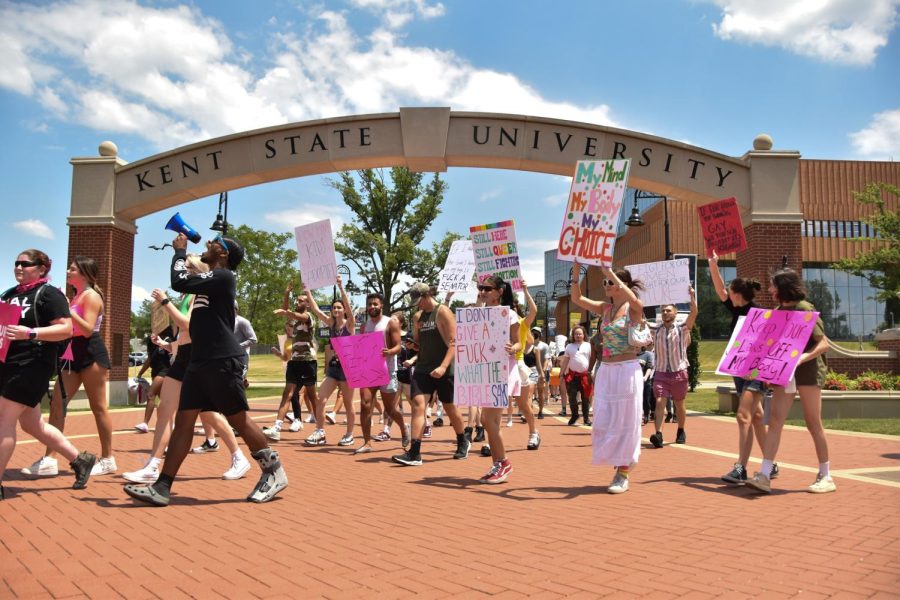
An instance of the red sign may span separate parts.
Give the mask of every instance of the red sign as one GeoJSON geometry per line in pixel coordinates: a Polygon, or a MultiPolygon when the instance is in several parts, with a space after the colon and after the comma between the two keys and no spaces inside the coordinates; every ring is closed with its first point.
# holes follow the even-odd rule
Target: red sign
{"type": "Polygon", "coordinates": [[[9,346],[13,340],[7,338],[7,327],[10,325],[18,325],[22,311],[21,306],[9,304],[4,302],[0,302],[0,362],[5,362],[9,350],[9,346]]]}
{"type": "Polygon", "coordinates": [[[747,244],[736,200],[734,197],[697,207],[697,210],[708,257],[712,255],[713,250],[720,255],[735,252],[739,252],[747,248],[747,244]]]}

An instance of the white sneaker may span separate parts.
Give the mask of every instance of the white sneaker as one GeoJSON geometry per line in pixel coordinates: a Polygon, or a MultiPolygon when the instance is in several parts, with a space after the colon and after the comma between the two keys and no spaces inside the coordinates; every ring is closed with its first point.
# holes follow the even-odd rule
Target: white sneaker
{"type": "Polygon", "coordinates": [[[823,476],[818,473],[815,483],[808,486],[808,491],[811,493],[827,493],[836,491],[836,486],[830,476],[823,476]]]}
{"type": "Polygon", "coordinates": [[[336,424],[336,414],[333,412],[325,412],[325,417],[328,423],[331,424],[336,424]]]}
{"type": "Polygon", "coordinates": [[[223,474],[222,478],[226,480],[236,480],[242,478],[247,472],[251,466],[250,462],[242,454],[233,459],[231,468],[223,474]]]}
{"type": "Polygon", "coordinates": [[[294,414],[293,412],[290,412],[286,413],[285,417],[287,421],[293,421],[294,419],[294,414]]]}
{"type": "Polygon", "coordinates": [[[344,434],[337,445],[342,446],[349,446],[354,444],[354,438],[352,434],[344,434]]]}
{"type": "Polygon", "coordinates": [[[306,423],[313,423],[315,422],[315,418],[314,415],[310,414],[306,417],[305,422],[306,423]]]}
{"type": "Polygon", "coordinates": [[[116,461],[114,457],[110,457],[106,458],[100,458],[94,466],[91,472],[91,476],[95,476],[115,473],[117,469],[116,461]]]}
{"type": "Polygon", "coordinates": [[[289,431],[293,432],[297,432],[303,429],[304,425],[303,424],[300,420],[293,420],[290,425],[289,427],[289,431]]]}
{"type": "Polygon", "coordinates": [[[609,486],[607,491],[611,494],[620,494],[628,491],[629,487],[629,482],[628,477],[626,477],[617,472],[613,480],[609,486]]]}
{"type": "Polygon", "coordinates": [[[58,475],[58,459],[46,456],[43,456],[29,466],[20,470],[21,474],[33,478],[54,476],[58,475]]]}
{"type": "Polygon", "coordinates": [[[137,471],[123,473],[123,478],[134,483],[146,483],[151,484],[156,482],[159,476],[159,465],[155,464],[154,466],[147,466],[137,471]]]}
{"type": "Polygon", "coordinates": [[[513,419],[509,417],[506,423],[506,427],[513,427],[513,419]]]}
{"type": "Polygon", "coordinates": [[[311,446],[326,445],[326,432],[322,429],[317,429],[305,440],[304,444],[307,446],[311,446]]]}
{"type": "Polygon", "coordinates": [[[134,429],[142,433],[149,433],[149,428],[147,424],[143,422],[134,426],[134,429]]]}
{"type": "Polygon", "coordinates": [[[263,428],[262,431],[266,438],[273,441],[280,441],[281,435],[281,430],[273,426],[274,427],[268,428],[263,428]]]}

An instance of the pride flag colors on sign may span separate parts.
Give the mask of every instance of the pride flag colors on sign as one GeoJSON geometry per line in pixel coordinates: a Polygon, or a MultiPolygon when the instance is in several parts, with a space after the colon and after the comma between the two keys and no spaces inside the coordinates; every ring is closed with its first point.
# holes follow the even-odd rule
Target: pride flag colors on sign
{"type": "Polygon", "coordinates": [[[491,275],[498,275],[506,282],[511,283],[514,290],[518,291],[522,289],[514,220],[509,220],[496,223],[470,227],[470,236],[476,267],[477,278],[479,282],[485,277],[491,275]]]}
{"type": "Polygon", "coordinates": [[[572,182],[558,245],[557,258],[564,261],[600,266],[611,266],[617,234],[617,225],[627,183],[631,159],[618,160],[578,161],[572,182]]]}
{"type": "Polygon", "coordinates": [[[717,254],[721,255],[733,252],[740,252],[748,247],[735,197],[733,197],[697,207],[698,216],[706,248],[707,256],[711,256],[714,249],[717,254]]]}
{"type": "Polygon", "coordinates": [[[509,307],[500,307],[460,308],[456,310],[457,329],[456,333],[454,379],[454,403],[458,406],[470,406],[496,408],[508,406],[509,358],[504,346],[509,340],[510,323],[509,307]]]}
{"type": "Polygon", "coordinates": [[[738,377],[756,379],[776,385],[786,385],[792,378],[800,356],[816,325],[820,313],[813,311],[773,310],[752,308],[740,326],[739,330],[720,361],[717,371],[738,377]]]}

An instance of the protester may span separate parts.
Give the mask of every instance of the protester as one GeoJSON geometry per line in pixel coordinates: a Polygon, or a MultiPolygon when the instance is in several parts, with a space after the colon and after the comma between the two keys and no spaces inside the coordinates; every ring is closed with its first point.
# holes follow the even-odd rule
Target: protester
{"type": "Polygon", "coordinates": [[[537,396],[539,411],[535,418],[539,419],[544,419],[543,410],[547,402],[548,391],[549,371],[550,366],[549,359],[549,347],[542,339],[542,333],[539,327],[533,327],[531,331],[535,341],[533,353],[534,364],[531,368],[530,382],[532,379],[537,387],[537,396]]]}
{"type": "MultiPolygon", "coordinates": [[[[821,418],[821,389],[824,384],[827,367],[823,354],[828,350],[828,342],[821,317],[818,317],[811,335],[799,358],[793,379],[785,386],[775,386],[761,468],[746,484],[763,493],[771,493],[771,475],[780,443],[783,427],[795,395],[799,394],[807,429],[812,437],[819,465],[816,481],[807,488],[810,493],[825,493],[837,491],[831,475],[828,447],[821,418]]],[[[815,311],[815,307],[806,300],[806,290],[799,273],[787,268],[775,272],[770,281],[769,292],[777,303],[776,310],[805,311],[815,311]]]]}
{"type": "Polygon", "coordinates": [[[654,409],[655,403],[652,390],[652,379],[654,372],[655,360],[654,353],[646,347],[641,347],[640,352],[637,356],[639,362],[642,370],[643,384],[643,398],[642,407],[643,411],[642,424],[647,424],[649,420],[655,419],[655,413],[654,409]]]}
{"type": "Polygon", "coordinates": [[[686,443],[686,415],[684,403],[688,389],[688,366],[687,349],[691,341],[691,330],[696,320],[698,310],[694,288],[689,286],[690,311],[686,319],[680,325],[676,322],[677,308],[673,303],[661,306],[661,324],[654,327],[655,368],[653,382],[653,392],[656,399],[655,422],[656,432],[650,436],[650,443],[657,448],[663,448],[663,437],[662,430],[663,412],[670,397],[674,402],[678,426],[674,443],[681,444],[686,443]]]}
{"type": "Polygon", "coordinates": [[[602,268],[603,282],[608,301],[598,301],[582,297],[579,283],[580,271],[577,262],[572,269],[571,301],[578,306],[601,315],[600,329],[603,335],[603,355],[594,388],[594,417],[592,435],[594,464],[613,465],[616,469],[615,475],[607,490],[611,495],[629,491],[629,475],[640,457],[642,380],[640,365],[636,356],[636,349],[629,345],[629,327],[639,325],[643,317],[643,305],[634,291],[644,289],[640,281],[633,281],[629,272],[623,269],[602,268]]]}
{"type": "MultiPolygon", "coordinates": [[[[733,381],[738,398],[738,407],[736,417],[739,435],[739,456],[731,471],[721,477],[723,481],[735,484],[744,484],[748,479],[747,466],[752,449],[754,432],[761,451],[765,448],[766,426],[763,422],[764,418],[763,401],[763,382],[759,380],[745,379],[741,377],[733,377],[733,381]]],[[[714,289],[726,308],[732,316],[730,329],[734,331],[740,317],[745,317],[755,305],[753,301],[757,292],[761,290],[761,284],[754,279],[735,277],[726,288],[724,281],[718,266],[718,256],[714,249],[712,255],[708,260],[714,289]]],[[[778,465],[773,463],[773,469],[769,476],[773,478],[778,474],[778,465]]]]}
{"type": "Polygon", "coordinates": [[[56,369],[60,342],[69,338],[73,332],[69,306],[64,295],[56,288],[48,284],[48,276],[52,263],[48,256],[40,250],[30,249],[19,253],[14,265],[14,274],[17,285],[0,295],[1,301],[22,308],[18,323],[6,325],[5,338],[9,344],[6,358],[0,365],[0,501],[6,497],[2,481],[7,465],[15,450],[18,424],[22,430],[68,460],[75,475],[74,489],[84,489],[98,459],[94,454],[79,451],[57,428],[43,421],[40,408],[41,400],[47,392],[50,379],[56,369]]]}
{"type": "MultiPolygon", "coordinates": [[[[531,397],[533,393],[535,384],[531,380],[531,372],[530,367],[525,361],[525,356],[532,354],[534,342],[530,329],[535,320],[537,313],[537,307],[535,302],[528,290],[527,283],[521,280],[527,311],[523,317],[520,313],[519,331],[519,349],[516,355],[517,367],[520,379],[520,392],[515,398],[522,420],[528,425],[529,435],[526,448],[530,450],[538,450],[541,443],[540,435],[536,427],[535,417],[531,405],[531,397]]],[[[521,314],[521,307],[516,308],[521,314]]]]}
{"type": "Polygon", "coordinates": [[[240,314],[237,302],[235,302],[235,316],[234,335],[240,347],[245,351],[241,359],[244,369],[243,376],[243,383],[245,387],[249,387],[248,374],[249,369],[250,347],[256,344],[258,340],[256,334],[250,321],[240,314]]]}
{"type": "Polygon", "coordinates": [[[392,457],[392,461],[409,466],[421,465],[421,443],[425,425],[426,400],[436,393],[456,434],[456,449],[453,459],[465,459],[468,455],[470,443],[465,434],[462,420],[453,402],[454,392],[453,362],[455,357],[456,320],[454,314],[446,305],[438,303],[434,297],[437,290],[424,283],[415,283],[409,290],[410,301],[418,308],[413,319],[414,337],[419,348],[412,380],[411,413],[411,440],[409,448],[405,453],[392,457]]]}
{"type": "Polygon", "coordinates": [[[142,433],[149,433],[149,422],[157,403],[166,375],[171,364],[171,355],[166,349],[152,341],[152,336],[156,336],[167,341],[174,337],[171,327],[167,324],[164,330],[151,334],[146,340],[148,357],[137,374],[135,379],[140,379],[145,372],[149,369],[151,373],[151,380],[147,394],[145,410],[142,421],[133,428],[142,433]]]}
{"type": "Polygon", "coordinates": [[[220,235],[208,243],[201,260],[210,266],[210,272],[200,275],[188,275],[184,266],[187,238],[180,233],[173,242],[174,254],[171,269],[171,287],[176,291],[195,294],[204,301],[198,302],[190,321],[190,331],[193,342],[190,361],[182,385],[178,412],[161,474],[155,483],[145,486],[134,484],[125,486],[126,493],[143,502],[163,506],[169,503],[172,483],[190,448],[194,424],[200,411],[214,411],[223,413],[232,427],[236,428],[260,466],[263,473],[246,500],[258,503],[269,501],[289,484],[277,452],[269,448],[259,427],[251,420],[242,379],[241,349],[234,337],[234,305],[236,293],[236,280],[234,272],[243,259],[244,251],[237,241],[220,235]]]}
{"type": "Polygon", "coordinates": [[[583,413],[584,424],[589,426],[592,424],[589,414],[593,382],[592,375],[589,369],[591,353],[591,345],[585,341],[585,329],[581,326],[577,326],[571,330],[571,342],[566,346],[561,363],[561,372],[566,385],[568,400],[571,412],[571,417],[568,422],[570,426],[575,425],[579,417],[578,395],[580,394],[583,413]]]}

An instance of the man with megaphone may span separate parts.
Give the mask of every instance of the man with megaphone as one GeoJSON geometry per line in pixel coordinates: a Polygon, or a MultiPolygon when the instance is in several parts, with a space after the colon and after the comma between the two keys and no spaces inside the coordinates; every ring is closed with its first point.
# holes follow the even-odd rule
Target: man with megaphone
{"type": "Polygon", "coordinates": [[[243,384],[243,365],[241,359],[244,352],[234,337],[236,282],[234,271],[244,258],[244,250],[235,239],[219,235],[208,243],[200,259],[211,267],[209,273],[189,275],[184,266],[188,238],[182,230],[173,242],[174,254],[171,267],[171,287],[174,291],[196,295],[189,330],[193,342],[190,360],[183,380],[178,410],[164,463],[158,481],[149,485],[125,485],[125,491],[134,498],[153,505],[164,506],[169,504],[171,486],[183,460],[190,450],[194,425],[201,411],[216,411],[222,413],[243,438],[262,470],[262,476],[246,500],[258,503],[267,502],[288,485],[288,481],[277,452],[269,448],[261,430],[249,417],[249,409],[243,384]]]}

